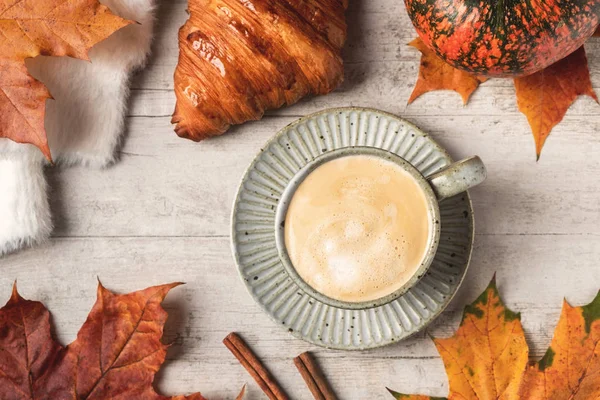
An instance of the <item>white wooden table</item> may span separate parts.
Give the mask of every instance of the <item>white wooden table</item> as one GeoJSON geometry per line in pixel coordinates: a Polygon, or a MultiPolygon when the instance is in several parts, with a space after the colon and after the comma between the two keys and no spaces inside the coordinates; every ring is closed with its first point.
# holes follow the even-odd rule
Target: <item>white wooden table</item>
{"type": "MultiPolygon", "coordinates": [[[[232,399],[244,383],[249,382],[249,399],[264,398],[256,385],[220,341],[231,331],[240,331],[294,398],[307,400],[311,397],[291,360],[305,350],[313,350],[341,399],[390,399],[385,386],[402,392],[447,395],[447,378],[435,348],[425,333],[393,346],[366,352],[325,351],[296,339],[274,324],[251,299],[239,278],[230,253],[229,218],[235,190],[245,168],[268,138],[297,117],[328,107],[352,105],[375,107],[400,115],[428,131],[457,158],[477,154],[488,164],[489,180],[473,192],[477,233],[473,260],[465,282],[450,306],[427,330],[436,337],[453,334],[464,306],[483,290],[495,272],[502,295],[511,309],[520,311],[534,360],[543,354],[550,341],[564,297],[575,304],[589,303],[600,287],[600,107],[588,98],[580,98],[549,138],[540,162],[536,163],[533,140],[525,117],[517,111],[512,80],[493,80],[484,84],[473,96],[470,104],[463,108],[459,95],[451,92],[432,92],[406,107],[418,70],[419,53],[406,45],[415,35],[401,0],[352,0],[348,11],[349,39],[345,53],[346,83],[332,95],[306,100],[295,106],[271,113],[260,122],[244,124],[222,137],[198,144],[176,137],[169,122],[174,104],[172,75],[178,58],[177,29],[187,19],[185,0],[163,1],[158,11],[159,26],[150,65],[135,79],[127,125],[128,133],[119,164],[103,172],[79,168],[49,171],[56,225],[54,236],[48,244],[0,259],[0,300],[9,298],[12,282],[18,278],[20,292],[27,298],[42,300],[52,312],[58,338],[64,345],[72,341],[95,300],[96,276],[111,290],[127,292],[170,281],[184,281],[188,284],[173,291],[164,304],[169,313],[165,340],[174,342],[156,385],[165,395],[200,391],[211,399],[232,399]]],[[[594,86],[600,89],[600,43],[587,46],[594,86]]]]}

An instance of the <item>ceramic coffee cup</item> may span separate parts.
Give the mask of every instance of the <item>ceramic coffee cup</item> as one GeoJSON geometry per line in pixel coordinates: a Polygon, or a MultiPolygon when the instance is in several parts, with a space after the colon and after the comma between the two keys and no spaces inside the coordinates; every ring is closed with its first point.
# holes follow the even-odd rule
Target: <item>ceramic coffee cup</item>
{"type": "Polygon", "coordinates": [[[325,153],[318,157],[301,169],[289,183],[283,194],[276,213],[276,244],[279,255],[288,274],[296,284],[313,297],[326,304],[345,309],[358,310],[381,306],[396,300],[412,288],[427,271],[435,257],[440,237],[441,223],[439,203],[447,199],[465,191],[483,182],[486,177],[486,169],[480,158],[476,156],[454,163],[428,176],[424,176],[410,163],[396,154],[375,147],[346,147],[325,153]],[[378,157],[393,162],[412,176],[425,195],[429,212],[431,226],[426,256],[414,274],[404,285],[394,292],[378,299],[366,302],[346,302],[331,298],[313,288],[302,279],[295,269],[286,250],[285,237],[285,220],[290,202],[297,189],[307,176],[317,168],[327,162],[339,158],[352,155],[365,155],[378,157]]]}

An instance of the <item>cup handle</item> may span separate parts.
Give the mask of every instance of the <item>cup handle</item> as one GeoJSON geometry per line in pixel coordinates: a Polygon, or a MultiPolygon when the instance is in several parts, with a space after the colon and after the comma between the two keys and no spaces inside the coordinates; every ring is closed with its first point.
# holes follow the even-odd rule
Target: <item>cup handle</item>
{"type": "Polygon", "coordinates": [[[432,187],[439,201],[442,201],[450,197],[454,196],[482,183],[487,178],[487,172],[485,166],[482,161],[477,155],[457,162],[431,175],[426,178],[432,187]]]}

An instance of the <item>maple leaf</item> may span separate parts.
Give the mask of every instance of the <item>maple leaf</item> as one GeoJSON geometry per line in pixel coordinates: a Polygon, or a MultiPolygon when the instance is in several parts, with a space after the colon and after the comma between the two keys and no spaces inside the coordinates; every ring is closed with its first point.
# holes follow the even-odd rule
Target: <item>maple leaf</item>
{"type": "Polygon", "coordinates": [[[0,136],[21,143],[29,143],[38,147],[49,160],[51,156],[44,127],[45,100],[52,97],[46,87],[29,74],[25,65],[25,59],[40,55],[53,56],[68,56],[88,60],[88,50],[120,28],[132,23],[112,14],[107,6],[102,5],[96,0],[8,0],[0,3],[0,92],[0,136]]]}
{"type": "Polygon", "coordinates": [[[179,283],[153,287],[124,295],[113,294],[99,283],[96,302],[79,332],[75,341],[65,348],[56,342],[51,335],[50,313],[42,303],[23,299],[18,293],[15,285],[10,299],[0,311],[0,398],[19,400],[45,399],[76,400],[86,399],[193,400],[205,400],[200,394],[170,397],[158,395],[152,387],[154,376],[164,361],[168,346],[160,342],[167,315],[161,304],[168,292],[179,283]]]}
{"type": "MultiPolygon", "coordinates": [[[[518,108],[527,118],[535,140],[537,160],[539,159],[543,146],[552,129],[562,120],[568,109],[577,97],[581,95],[587,95],[598,101],[597,97],[592,87],[585,51],[582,46],[573,53],[561,60],[539,72],[527,76],[514,79],[518,108]]],[[[421,95],[430,91],[446,89],[453,90],[459,93],[466,105],[471,95],[485,79],[454,68],[441,59],[423,43],[418,37],[409,44],[422,53],[419,75],[412,94],[408,102],[409,104],[421,95]]],[[[595,35],[599,35],[600,27],[595,35]]]]}
{"type": "MultiPolygon", "coordinates": [[[[450,399],[472,400],[487,399],[516,400],[538,400],[596,399],[600,397],[600,358],[597,353],[600,342],[600,291],[591,304],[574,308],[565,301],[550,347],[543,358],[533,365],[528,365],[528,349],[519,315],[506,308],[500,297],[494,279],[487,288],[471,305],[465,308],[462,321],[455,335],[446,339],[433,339],[441,356],[449,378],[450,399]]],[[[434,400],[439,398],[420,395],[407,395],[389,390],[396,399],[411,400],[434,400]]]]}
{"type": "Polygon", "coordinates": [[[408,105],[424,93],[437,90],[452,90],[458,92],[461,96],[466,105],[472,93],[477,89],[479,85],[488,79],[484,77],[479,77],[453,67],[446,63],[431,50],[425,44],[419,37],[408,44],[414,47],[422,53],[420,64],[419,75],[413,91],[408,101],[408,105]]]}
{"type": "Polygon", "coordinates": [[[598,101],[597,97],[592,87],[585,50],[582,46],[578,50],[561,60],[539,72],[523,77],[515,78],[514,80],[519,110],[526,115],[532,130],[536,145],[536,152],[538,160],[546,140],[554,126],[560,122],[575,99],[581,95],[587,95],[598,101]]]}

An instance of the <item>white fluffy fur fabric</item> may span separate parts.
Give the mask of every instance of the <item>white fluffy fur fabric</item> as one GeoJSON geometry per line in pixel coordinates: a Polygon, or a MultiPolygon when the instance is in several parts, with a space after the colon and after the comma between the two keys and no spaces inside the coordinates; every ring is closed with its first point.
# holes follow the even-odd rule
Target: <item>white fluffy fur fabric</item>
{"type": "MultiPolygon", "coordinates": [[[[89,53],[91,62],[62,57],[38,57],[28,61],[27,65],[31,74],[47,86],[55,100],[47,100],[45,122],[49,144],[55,162],[68,165],[81,164],[101,168],[115,162],[115,155],[124,127],[124,117],[127,105],[129,80],[131,72],[143,66],[149,52],[152,37],[154,0],[100,0],[116,14],[139,23],[127,26],[94,47],[89,53]]],[[[52,223],[47,194],[47,185],[44,175],[45,159],[38,149],[30,145],[17,144],[7,139],[0,139],[0,255],[43,241],[51,234],[52,223]]]]}

